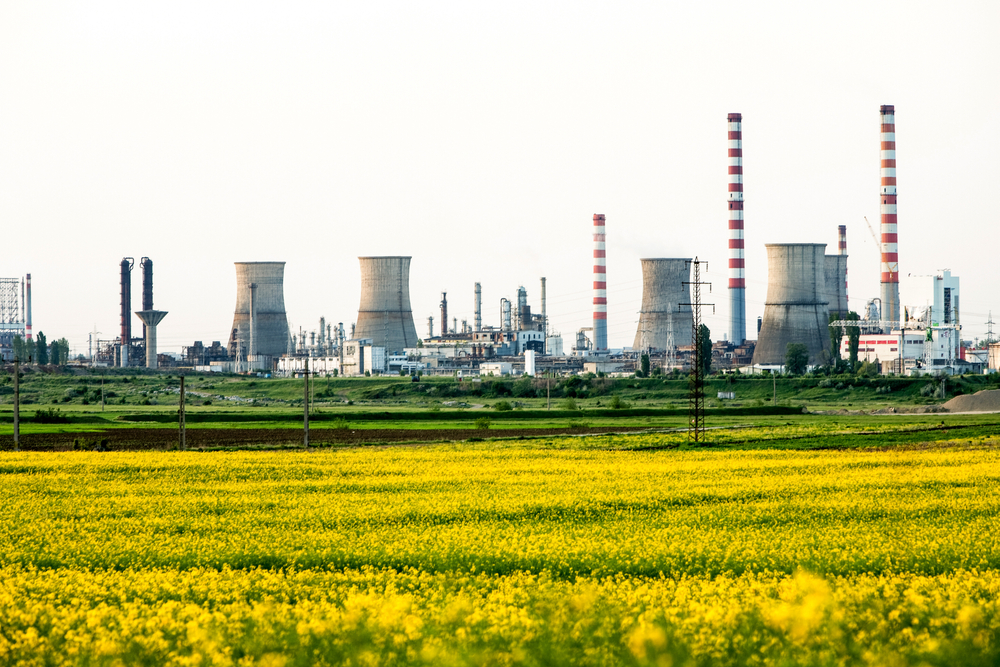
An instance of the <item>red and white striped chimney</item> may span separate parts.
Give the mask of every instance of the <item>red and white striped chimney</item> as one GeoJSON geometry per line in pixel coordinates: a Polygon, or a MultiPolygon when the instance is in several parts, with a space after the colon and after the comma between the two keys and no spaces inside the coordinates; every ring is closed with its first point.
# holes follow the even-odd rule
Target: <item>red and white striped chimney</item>
{"type": "Polygon", "coordinates": [[[607,294],[606,269],[605,218],[604,214],[594,214],[593,218],[594,232],[593,236],[594,246],[593,256],[594,260],[593,275],[594,303],[593,321],[594,343],[594,351],[600,353],[608,351],[607,329],[607,294]]]}
{"type": "Polygon", "coordinates": [[[847,242],[846,225],[839,225],[838,228],[838,249],[840,255],[847,255],[847,242]]]}
{"type": "Polygon", "coordinates": [[[894,322],[900,322],[898,253],[897,240],[897,206],[895,132],[894,111],[893,105],[884,105],[880,107],[881,121],[880,139],[881,159],[881,202],[880,206],[881,220],[880,226],[881,240],[881,287],[882,319],[894,322]]]}
{"type": "Polygon", "coordinates": [[[745,272],[744,237],[744,210],[742,151],[742,117],[740,113],[729,113],[728,118],[728,154],[729,262],[730,330],[731,341],[739,346],[746,337],[745,272]]]}

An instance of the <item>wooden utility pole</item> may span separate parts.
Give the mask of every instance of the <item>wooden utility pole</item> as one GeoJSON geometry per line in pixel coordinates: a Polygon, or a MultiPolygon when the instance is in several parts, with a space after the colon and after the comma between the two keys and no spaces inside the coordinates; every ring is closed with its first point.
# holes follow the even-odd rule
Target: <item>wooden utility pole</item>
{"type": "Polygon", "coordinates": [[[304,445],[307,449],[309,446],[309,401],[310,397],[309,390],[309,369],[308,356],[304,362],[304,376],[305,380],[304,389],[304,419],[303,423],[304,433],[304,445]]]}
{"type": "Polygon", "coordinates": [[[14,401],[13,424],[13,430],[14,450],[19,451],[19,376],[19,360],[15,356],[14,365],[14,401]]]}
{"type": "Polygon", "coordinates": [[[179,419],[179,446],[180,450],[186,450],[186,434],[185,411],[185,377],[181,375],[180,380],[179,403],[179,409],[178,413],[179,419]]]}

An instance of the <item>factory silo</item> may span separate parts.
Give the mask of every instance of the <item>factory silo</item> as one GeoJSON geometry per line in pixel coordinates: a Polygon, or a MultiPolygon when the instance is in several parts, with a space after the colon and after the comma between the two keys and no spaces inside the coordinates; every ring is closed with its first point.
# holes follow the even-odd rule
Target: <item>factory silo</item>
{"type": "Polygon", "coordinates": [[[847,286],[847,255],[825,255],[825,298],[828,302],[828,311],[837,315],[837,319],[843,319],[848,311],[847,286]]]}
{"type": "Polygon", "coordinates": [[[386,348],[387,353],[401,353],[406,348],[415,347],[418,340],[411,309],[409,293],[409,272],[411,256],[386,256],[382,257],[359,257],[361,273],[361,296],[357,324],[354,337],[372,339],[374,346],[386,348]]]}
{"type": "Polygon", "coordinates": [[[810,366],[827,361],[830,349],[828,306],[825,294],[826,277],[825,244],[767,244],[768,264],[768,288],[762,324],[752,361],[753,365],[785,365],[788,343],[802,343],[808,349],[810,366]]]}
{"type": "Polygon", "coordinates": [[[283,296],[283,275],[285,262],[235,262],[237,282],[237,298],[230,342],[231,352],[236,353],[239,347],[243,357],[262,356],[278,357],[288,352],[289,333],[283,296]]]}
{"type": "Polygon", "coordinates": [[[643,280],[643,293],[639,324],[634,338],[633,349],[643,351],[650,349],[657,351],[667,351],[670,343],[672,333],[672,346],[688,346],[692,344],[692,330],[693,316],[690,304],[690,279],[690,259],[678,258],[663,258],[645,259],[641,260],[643,280]]]}

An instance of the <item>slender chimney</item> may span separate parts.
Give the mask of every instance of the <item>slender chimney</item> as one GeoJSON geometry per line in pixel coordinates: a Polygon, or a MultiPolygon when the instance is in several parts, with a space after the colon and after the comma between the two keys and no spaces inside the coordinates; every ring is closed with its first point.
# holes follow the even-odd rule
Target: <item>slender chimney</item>
{"type": "Polygon", "coordinates": [[[594,214],[593,218],[594,232],[593,236],[594,246],[593,256],[594,260],[593,274],[594,305],[593,320],[594,342],[594,351],[599,354],[608,352],[607,327],[607,294],[606,271],[605,214],[594,214]]]}
{"type": "Polygon", "coordinates": [[[31,275],[30,273],[26,275],[25,285],[26,283],[26,296],[25,303],[26,310],[25,327],[26,341],[32,341],[32,318],[31,275]]]}
{"type": "Polygon", "coordinates": [[[442,296],[440,305],[441,311],[441,317],[440,326],[441,336],[447,335],[448,331],[447,305],[446,292],[442,292],[442,296]]]}
{"type": "Polygon", "coordinates": [[[881,120],[880,138],[881,160],[881,202],[880,206],[881,218],[881,286],[882,320],[900,322],[899,293],[898,277],[897,216],[896,164],[894,105],[884,105],[880,108],[881,120]]]}
{"type": "Polygon", "coordinates": [[[729,261],[730,329],[730,337],[734,344],[739,345],[746,339],[745,266],[744,241],[744,209],[742,147],[742,117],[740,113],[729,113],[728,118],[728,155],[729,261]]]}
{"type": "Polygon", "coordinates": [[[120,367],[127,367],[129,363],[129,352],[131,341],[131,271],[134,265],[134,258],[126,257],[120,262],[121,284],[120,359],[120,367]]]}
{"type": "MultiPolygon", "coordinates": [[[[140,261],[140,266],[142,274],[142,311],[153,310],[153,262],[147,257],[142,257],[140,261]]],[[[143,339],[147,339],[147,324],[143,319],[143,339]]]]}
{"type": "Polygon", "coordinates": [[[474,323],[475,331],[478,332],[482,330],[482,324],[481,307],[482,303],[481,298],[481,284],[477,281],[474,288],[475,292],[474,311],[474,323]]]}
{"type": "Polygon", "coordinates": [[[542,276],[542,330],[547,338],[549,334],[549,320],[545,310],[545,276],[542,276]]]}
{"type": "MultiPolygon", "coordinates": [[[[847,230],[846,225],[840,225],[838,228],[838,250],[840,255],[847,256],[847,230]]],[[[845,262],[844,271],[844,299],[845,303],[849,304],[848,294],[847,271],[846,263],[845,262]]]]}

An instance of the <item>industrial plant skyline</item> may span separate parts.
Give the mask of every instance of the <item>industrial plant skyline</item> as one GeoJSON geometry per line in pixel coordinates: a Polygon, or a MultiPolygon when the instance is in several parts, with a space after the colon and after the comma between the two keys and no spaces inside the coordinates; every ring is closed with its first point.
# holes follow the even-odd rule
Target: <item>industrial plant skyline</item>
{"type": "Polygon", "coordinates": [[[524,285],[533,308],[539,303],[538,278],[547,277],[547,320],[568,341],[606,305],[608,347],[632,347],[643,302],[642,259],[697,257],[708,262],[705,321],[717,340],[732,327],[731,292],[744,292],[746,337],[754,339],[768,284],[767,244],[826,243],[825,255],[838,255],[838,227],[847,226],[850,309],[862,313],[867,300],[884,293],[883,273],[898,275],[899,306],[922,305],[932,298],[928,275],[947,268],[962,279],[962,338],[984,338],[991,310],[1000,316],[995,251],[1000,235],[989,195],[997,179],[999,91],[1000,49],[990,31],[1000,17],[995,3],[969,3],[953,10],[910,3],[847,4],[834,10],[778,2],[752,10],[737,2],[698,7],[515,4],[490,8],[448,2],[420,8],[401,3],[361,7],[174,4],[160,8],[101,2],[49,11],[32,5],[5,9],[0,26],[0,126],[6,129],[0,160],[0,207],[7,235],[0,276],[33,275],[33,331],[70,339],[74,354],[84,352],[91,330],[110,340],[119,332],[119,263],[124,255],[156,261],[156,306],[170,312],[157,331],[159,350],[176,352],[193,341],[226,341],[233,324],[234,262],[284,261],[284,302],[291,330],[357,319],[361,289],[357,257],[410,256],[409,295],[419,337],[447,291],[450,316],[473,321],[475,284],[481,285],[483,325],[499,325],[498,303],[524,285]],[[898,255],[884,257],[870,235],[894,225],[898,175],[898,255]],[[885,117],[893,118],[893,174],[885,163],[885,117]],[[598,261],[607,274],[604,298],[593,283],[598,261]],[[599,213],[607,233],[599,249],[594,222],[599,213]],[[733,132],[740,132],[739,163],[730,152],[733,132]]]}

